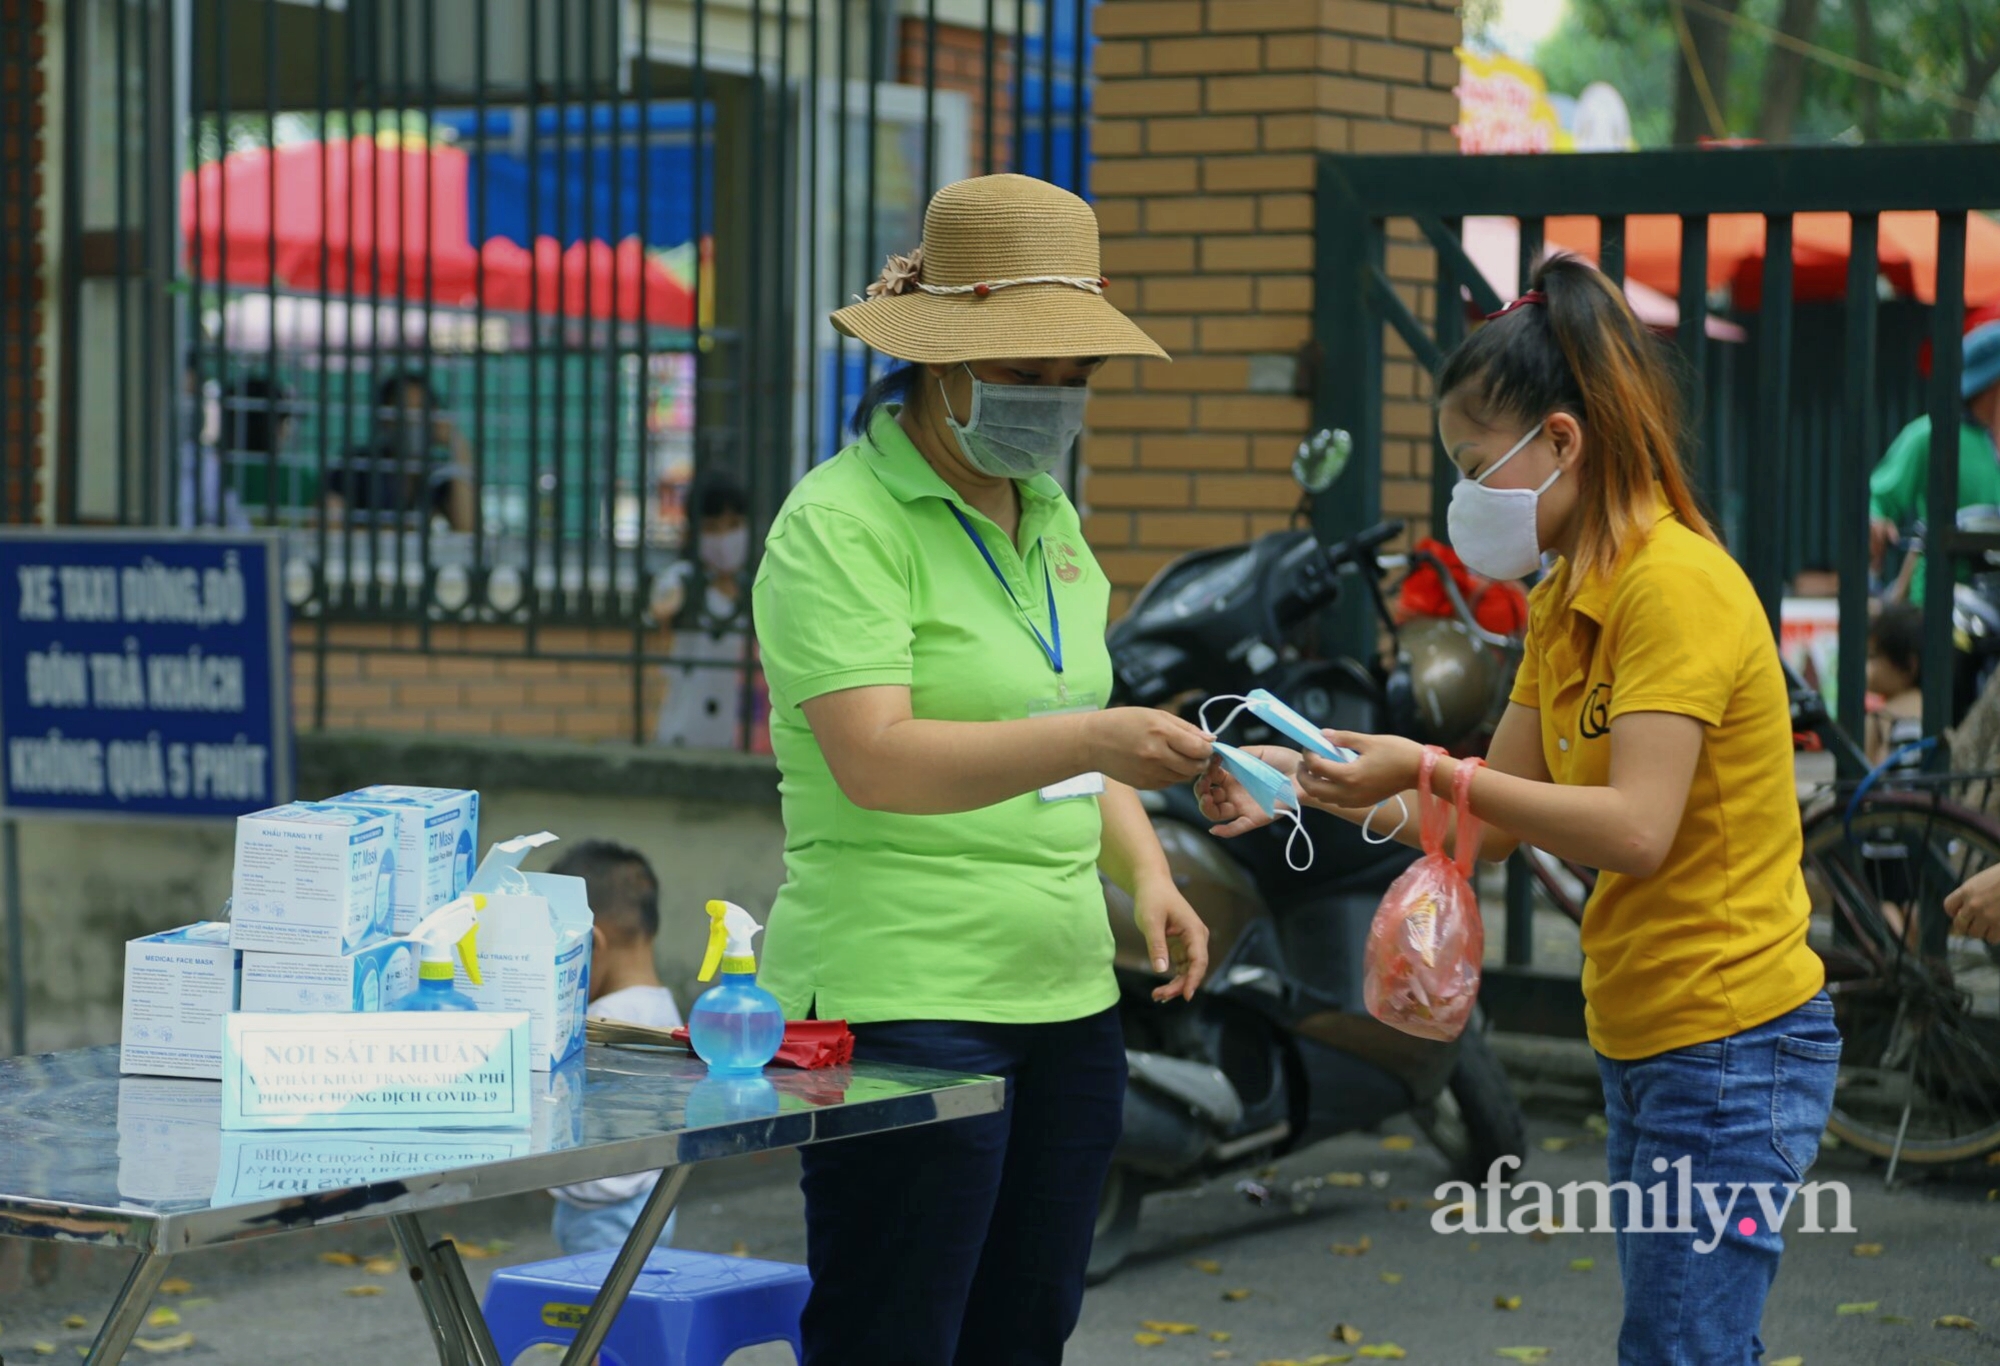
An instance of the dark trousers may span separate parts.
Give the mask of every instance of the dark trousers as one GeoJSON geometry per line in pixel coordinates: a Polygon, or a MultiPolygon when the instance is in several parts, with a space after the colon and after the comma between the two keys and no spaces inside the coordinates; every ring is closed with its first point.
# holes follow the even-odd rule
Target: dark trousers
{"type": "Polygon", "coordinates": [[[943,1021],[909,1021],[855,1026],[857,1059],[997,1076],[1007,1081],[1007,1108],[998,1114],[806,1147],[802,1154],[812,1292],[803,1317],[804,1366],[1042,1366],[1059,1362],[1078,1318],[1100,1192],[1120,1133],[1126,1073],[1122,1029],[1115,1009],[1086,1019],[1046,1025],[997,1025],[943,1021]]]}

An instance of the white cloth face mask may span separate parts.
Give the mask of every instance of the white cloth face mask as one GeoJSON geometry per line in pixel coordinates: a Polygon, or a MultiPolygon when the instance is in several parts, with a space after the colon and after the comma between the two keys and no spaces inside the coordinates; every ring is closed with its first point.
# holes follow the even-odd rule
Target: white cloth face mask
{"type": "Polygon", "coordinates": [[[1517,580],[1535,571],[1542,561],[1536,512],[1540,496],[1562,475],[1560,466],[1535,488],[1491,488],[1485,482],[1538,436],[1547,424],[1539,422],[1477,479],[1462,479],[1454,486],[1448,512],[1448,530],[1452,546],[1471,571],[1494,580],[1517,580]]]}

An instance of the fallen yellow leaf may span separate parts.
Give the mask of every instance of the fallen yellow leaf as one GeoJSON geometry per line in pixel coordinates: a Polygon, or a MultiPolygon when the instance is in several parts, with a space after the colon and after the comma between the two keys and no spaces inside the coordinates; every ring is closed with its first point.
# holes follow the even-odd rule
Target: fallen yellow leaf
{"type": "Polygon", "coordinates": [[[748,1244],[741,1240],[736,1240],[731,1249],[729,1255],[738,1258],[747,1258],[749,1254],[748,1244]]]}
{"type": "Polygon", "coordinates": [[[1175,1322],[1147,1320],[1140,1325],[1147,1331],[1172,1336],[1191,1336],[1200,1333],[1198,1325],[1175,1322]]]}
{"type": "Polygon", "coordinates": [[[1348,1257],[1358,1257],[1366,1254],[1372,1247],[1372,1240],[1365,1234],[1356,1244],[1332,1244],[1330,1250],[1336,1255],[1348,1257]]]}
{"type": "Polygon", "coordinates": [[[76,1330],[86,1328],[89,1323],[84,1316],[72,1314],[64,1319],[63,1326],[67,1329],[76,1330]]]}
{"type": "Polygon", "coordinates": [[[1852,1252],[1855,1257],[1872,1258],[1881,1256],[1884,1250],[1884,1245],[1877,1243],[1862,1243],[1854,1246],[1852,1252]]]}
{"type": "Polygon", "coordinates": [[[1848,1316],[1872,1314],[1879,1311],[1879,1300],[1868,1302],[1852,1302],[1839,1304],[1836,1309],[1837,1316],[1848,1316]]]}
{"type": "Polygon", "coordinates": [[[365,1284],[348,1287],[344,1290],[344,1294],[353,1298],[376,1297],[383,1293],[382,1286],[365,1284]]]}
{"type": "Polygon", "coordinates": [[[1480,1250],[1480,1243],[1476,1240],[1469,1240],[1466,1245],[1468,1251],[1476,1253],[1480,1250]]]}
{"type": "Polygon", "coordinates": [[[1406,1135],[1391,1135],[1384,1138],[1381,1142],[1381,1146],[1384,1150],[1393,1151],[1411,1151],[1414,1147],[1414,1139],[1406,1135]]]}
{"type": "Polygon", "coordinates": [[[146,1326],[156,1328],[180,1326],[181,1320],[179,1314],[170,1308],[160,1307],[152,1310],[145,1319],[146,1326]]]}
{"type": "Polygon", "coordinates": [[[1800,1356],[1792,1356],[1768,1362],[1766,1366],[1804,1366],[1804,1358],[1800,1356]]]}
{"type": "Polygon", "coordinates": [[[1387,1203],[1387,1207],[1390,1212],[1404,1212],[1410,1209],[1410,1201],[1405,1198],[1392,1198],[1387,1203]]]}
{"type": "Polygon", "coordinates": [[[1165,1343],[1167,1339],[1162,1335],[1152,1333],[1142,1332],[1134,1335],[1134,1344],[1144,1347],[1156,1347],[1165,1343]]]}
{"type": "Polygon", "coordinates": [[[1366,1179],[1362,1173],[1354,1172],[1334,1172],[1327,1176],[1326,1181],[1328,1185],[1340,1188],[1359,1188],[1365,1185],[1366,1179]]]}
{"type": "Polygon", "coordinates": [[[1557,1153],[1572,1145],[1578,1140],[1568,1137],[1544,1137],[1539,1145],[1544,1152],[1557,1153]]]}
{"type": "MultiPolygon", "coordinates": [[[[454,1245],[462,1258],[472,1260],[483,1260],[491,1258],[494,1254],[487,1246],[463,1242],[454,1241],[454,1245]]],[[[739,1252],[731,1255],[745,1255],[739,1252]]]]}
{"type": "Polygon", "coordinates": [[[1227,1302],[1241,1302],[1250,1298],[1253,1292],[1247,1288],[1238,1288],[1223,1292],[1222,1299],[1227,1302]]]}
{"type": "Polygon", "coordinates": [[[1335,1341],[1350,1345],[1360,1343],[1364,1335],[1361,1330],[1350,1324],[1340,1323],[1328,1335],[1335,1341]]]}
{"type": "Polygon", "coordinates": [[[1960,1315],[1945,1315],[1934,1320],[1934,1327],[1956,1329],[1970,1331],[1977,1331],[1979,1325],[1968,1317],[1960,1315]]]}
{"type": "Polygon", "coordinates": [[[185,1331],[167,1338],[161,1339],[134,1338],[133,1345],[139,1347],[142,1351],[153,1354],[163,1354],[182,1350],[193,1345],[195,1341],[195,1334],[185,1331]]]}
{"type": "Polygon", "coordinates": [[[378,1256],[369,1258],[363,1262],[362,1269],[370,1275],[394,1275],[401,1271],[401,1262],[395,1258],[378,1256]]]}
{"type": "Polygon", "coordinates": [[[1400,1283],[1403,1278],[1401,1273],[1387,1272],[1383,1272],[1380,1277],[1382,1282],[1389,1285],[1395,1285],[1400,1283]]]}
{"type": "Polygon", "coordinates": [[[1340,1363],[1345,1363],[1352,1360],[1352,1354],[1317,1354],[1306,1359],[1303,1366],[1336,1366],[1340,1363]]]}
{"type": "Polygon", "coordinates": [[[57,1349],[55,1344],[44,1341],[37,1341],[32,1344],[32,1350],[36,1356],[51,1356],[55,1354],[57,1349]]]}
{"type": "Polygon", "coordinates": [[[1213,1331],[1208,1334],[1209,1339],[1213,1342],[1220,1343],[1225,1343],[1232,1340],[1232,1334],[1226,1331],[1213,1331]]]}
{"type": "Polygon", "coordinates": [[[2000,1269],[2000,1255],[1996,1255],[1987,1257],[1987,1264],[1989,1268],[1996,1269],[2000,1269]]]}
{"type": "Polygon", "coordinates": [[[1495,1308],[1505,1311],[1511,1311],[1518,1310],[1522,1304],[1522,1297],[1517,1296],[1496,1296],[1494,1302],[1495,1308]]]}
{"type": "Polygon", "coordinates": [[[326,1252],[319,1255],[319,1260],[324,1264],[335,1266],[350,1267],[359,1265],[361,1260],[357,1255],[350,1252],[326,1252]]]}
{"type": "Polygon", "coordinates": [[[1303,1366],[1300,1362],[1290,1359],[1267,1359],[1258,1363],[1258,1366],[1303,1366]]]}
{"type": "Polygon", "coordinates": [[[1221,1262],[1212,1260],[1197,1260],[1189,1263],[1191,1268],[1208,1275],[1220,1275],[1222,1268],[1221,1262]]]}
{"type": "Polygon", "coordinates": [[[1592,1114],[1585,1117],[1584,1124],[1585,1129],[1592,1134],[1599,1137],[1607,1136],[1609,1132],[1608,1120],[1601,1114],[1592,1114]]]}
{"type": "Polygon", "coordinates": [[[1358,1355],[1363,1358],[1374,1359],[1391,1359],[1399,1360],[1407,1358],[1407,1352],[1399,1346],[1393,1343],[1363,1345],[1358,1348],[1358,1355]]]}
{"type": "Polygon", "coordinates": [[[1547,1360],[1551,1352],[1551,1348],[1539,1346],[1496,1348],[1496,1355],[1506,1359],[1529,1363],[1537,1363],[1547,1360]]]}
{"type": "Polygon", "coordinates": [[[1591,1272],[1594,1268],[1594,1259],[1588,1258],[1578,1258],[1571,1261],[1569,1266],[1572,1271],[1583,1272],[1591,1272]]]}
{"type": "Polygon", "coordinates": [[[159,1288],[160,1292],[169,1295],[182,1296],[191,1292],[193,1288],[192,1284],[184,1279],[175,1277],[163,1280],[159,1288]]]}

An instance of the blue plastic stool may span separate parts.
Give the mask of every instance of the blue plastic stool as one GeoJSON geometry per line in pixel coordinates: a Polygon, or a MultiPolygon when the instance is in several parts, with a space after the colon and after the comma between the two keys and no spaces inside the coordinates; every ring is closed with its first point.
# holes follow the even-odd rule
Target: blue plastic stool
{"type": "MultiPolygon", "coordinates": [[[[668,1249],[653,1251],[603,1344],[599,1357],[606,1366],[721,1366],[732,1353],[749,1346],[786,1341],[801,1360],[800,1319],[811,1286],[804,1266],[668,1249]]],[[[492,1276],[484,1302],[485,1315],[503,1366],[511,1366],[521,1354],[537,1344],[569,1344],[608,1273],[616,1254],[608,1251],[502,1269],[492,1276]]]]}

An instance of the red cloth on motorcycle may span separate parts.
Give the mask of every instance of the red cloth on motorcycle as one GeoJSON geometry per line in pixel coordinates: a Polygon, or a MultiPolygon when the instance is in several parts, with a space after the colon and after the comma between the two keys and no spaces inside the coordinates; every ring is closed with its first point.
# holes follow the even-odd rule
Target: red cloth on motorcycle
{"type": "MultiPolygon", "coordinates": [[[[1525,631],[1528,620],[1528,597],[1518,584],[1487,580],[1472,573],[1449,546],[1428,537],[1417,544],[1416,551],[1430,553],[1447,566],[1480,627],[1496,634],[1518,636],[1525,631]]],[[[1434,566],[1423,562],[1406,577],[1398,593],[1398,612],[1403,621],[1421,616],[1451,618],[1455,611],[1434,566]]]]}
{"type": "Polygon", "coordinates": [[[1481,760],[1461,760],[1454,778],[1457,858],[1445,855],[1446,803],[1433,794],[1433,774],[1442,750],[1427,746],[1422,758],[1417,789],[1424,856],[1411,866],[1387,890],[1372,922],[1364,949],[1364,1002],[1371,1016],[1407,1034],[1448,1043],[1463,1032],[1478,998],[1484,951],[1484,931],[1477,896],[1469,880],[1481,840],[1481,824],[1469,811],[1469,787],[1481,760]]]}

